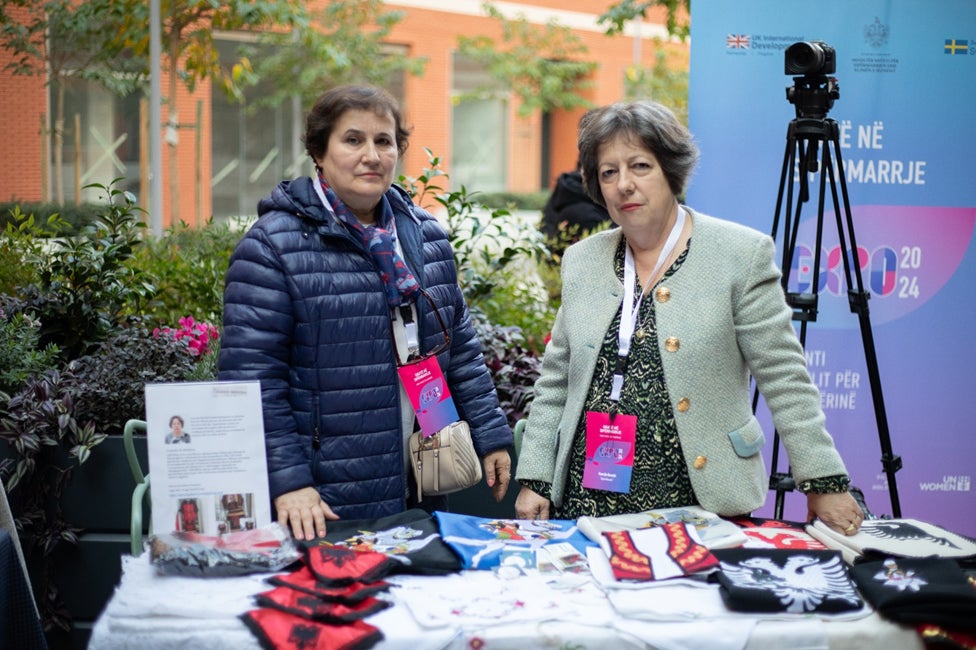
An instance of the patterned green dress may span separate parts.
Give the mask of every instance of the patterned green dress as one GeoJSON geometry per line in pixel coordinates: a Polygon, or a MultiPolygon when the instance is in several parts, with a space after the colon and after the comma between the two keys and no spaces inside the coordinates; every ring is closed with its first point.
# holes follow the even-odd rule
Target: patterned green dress
{"type": "MultiPolygon", "coordinates": [[[[556,518],[574,519],[584,515],[599,516],[695,504],[697,500],[690,482],[662,369],[656,329],[654,300],[649,296],[641,301],[617,412],[639,416],[637,422],[634,463],[629,493],[622,493],[584,488],[582,482],[586,456],[586,418],[582,417],[574,437],[564,505],[551,515],[556,518]]],[[[621,314],[619,309],[605,335],[583,411],[609,412],[614,405],[609,396],[618,350],[618,336],[621,314]]],[[[614,256],[615,273],[622,279],[626,244],[623,239],[614,256]]],[[[540,481],[526,481],[525,486],[548,498],[552,485],[540,481]]],[[[690,249],[690,245],[664,274],[662,282],[679,271],[690,249]]],[[[638,278],[636,282],[636,296],[643,290],[638,278]]]]}
{"type": "MultiPolygon", "coordinates": [[[[690,481],[664,376],[655,320],[655,302],[649,295],[641,302],[617,413],[637,415],[634,463],[629,492],[621,493],[582,487],[586,456],[586,418],[582,416],[574,436],[564,502],[551,516],[562,519],[575,519],[581,516],[602,516],[681,506],[697,505],[698,501],[690,481]]],[[[583,411],[609,412],[614,405],[609,397],[618,349],[618,336],[621,314],[619,309],[604,338],[583,411]]],[[[800,487],[802,492],[845,492],[850,481],[845,475],[810,481],[800,487]]],[[[529,479],[522,484],[547,499],[551,494],[551,483],[529,479]]],[[[663,275],[662,283],[679,271],[691,249],[690,240],[686,249],[663,275]]],[[[615,272],[622,280],[626,245],[623,239],[614,256],[615,272]]],[[[635,295],[639,295],[642,288],[637,278],[635,295]]]]}

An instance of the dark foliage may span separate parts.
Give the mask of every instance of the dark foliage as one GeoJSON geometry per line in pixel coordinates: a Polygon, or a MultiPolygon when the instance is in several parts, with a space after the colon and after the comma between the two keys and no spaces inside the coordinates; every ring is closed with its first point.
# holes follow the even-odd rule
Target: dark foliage
{"type": "Polygon", "coordinates": [[[33,571],[32,579],[36,587],[35,596],[45,628],[57,627],[66,630],[70,628],[70,617],[52,580],[50,558],[62,542],[76,545],[80,531],[63,518],[60,498],[73,473],[73,469],[88,458],[92,449],[106,437],[97,432],[93,423],[82,424],[74,416],[75,399],[67,387],[69,373],[50,372],[30,378],[21,391],[12,396],[0,421],[0,436],[11,448],[14,457],[5,459],[0,466],[0,473],[7,488],[23,548],[33,571]]]}
{"type": "Polygon", "coordinates": [[[516,326],[502,326],[490,323],[477,309],[471,309],[472,320],[482,344],[485,360],[493,379],[502,409],[508,418],[509,425],[513,427],[518,420],[526,417],[534,394],[534,386],[540,374],[542,358],[527,346],[522,329],[516,326]]]}
{"type": "Polygon", "coordinates": [[[78,397],[74,414],[79,421],[95,421],[104,433],[121,435],[126,421],[145,412],[144,385],[148,383],[181,381],[195,369],[196,358],[189,353],[185,340],[177,340],[169,336],[154,337],[151,330],[141,326],[131,326],[113,333],[94,353],[74,360],[68,366],[72,373],[67,389],[78,397]]]}

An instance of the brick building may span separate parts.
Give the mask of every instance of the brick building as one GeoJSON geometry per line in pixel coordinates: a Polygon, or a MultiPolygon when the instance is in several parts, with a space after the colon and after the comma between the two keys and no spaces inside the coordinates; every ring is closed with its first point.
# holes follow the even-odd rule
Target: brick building
{"type": "MultiPolygon", "coordinates": [[[[483,73],[457,57],[457,35],[484,35],[501,41],[501,23],[485,14],[481,0],[401,0],[386,3],[386,8],[404,13],[387,40],[391,46],[427,61],[423,76],[406,76],[391,89],[400,97],[413,132],[401,171],[416,177],[427,163],[425,147],[440,157],[454,187],[463,184],[471,191],[533,192],[548,189],[556,175],[575,165],[575,127],[582,110],[520,116],[514,95],[462,103],[453,100],[483,73]]],[[[176,104],[181,128],[176,130],[179,175],[178,218],[193,225],[211,216],[253,215],[258,197],[266,195],[278,180],[311,172],[298,141],[300,115],[288,106],[253,114],[228,101],[205,80],[191,94],[179,84],[176,104]]],[[[119,99],[92,85],[71,84],[66,95],[64,159],[61,168],[64,201],[95,199],[78,188],[123,177],[119,186],[134,192],[143,206],[148,208],[147,110],[138,97],[119,99]]],[[[623,98],[627,71],[633,67],[652,69],[658,49],[668,47],[674,66],[687,66],[687,45],[667,41],[662,13],[654,14],[619,36],[608,37],[596,20],[613,0],[527,0],[494,3],[508,19],[522,17],[539,26],[552,21],[572,29],[587,47],[586,59],[598,63],[584,97],[595,105],[623,98]]],[[[8,154],[0,158],[0,201],[57,200],[52,148],[45,137],[52,103],[44,78],[15,76],[2,68],[12,59],[9,52],[0,50],[0,114],[8,154]]],[[[175,148],[162,145],[163,226],[170,224],[169,157],[175,148]]],[[[233,50],[235,34],[222,34],[217,38],[227,53],[233,50]]]]}

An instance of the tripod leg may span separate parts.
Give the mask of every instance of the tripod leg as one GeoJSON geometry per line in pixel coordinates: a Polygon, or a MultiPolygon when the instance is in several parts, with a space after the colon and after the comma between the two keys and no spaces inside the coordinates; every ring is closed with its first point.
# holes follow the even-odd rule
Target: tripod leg
{"type": "Polygon", "coordinates": [[[848,289],[848,300],[851,311],[857,314],[868,374],[882,455],[881,462],[886,474],[892,509],[892,516],[901,517],[901,511],[895,474],[902,466],[901,458],[893,454],[872,329],[870,319],[868,301],[871,295],[864,289],[852,216],[840,148],[836,122],[828,120],[832,128],[830,140],[837,163],[837,182],[829,157],[825,157],[828,168],[823,170],[830,175],[832,197],[837,221],[839,238],[848,289]],[[844,218],[842,221],[838,203],[836,183],[840,183],[844,218]],[[850,249],[845,245],[850,239],[850,249]],[[845,225],[847,236],[843,235],[845,225]]]}
{"type": "MultiPolygon", "coordinates": [[[[782,286],[785,294],[789,283],[791,263],[796,234],[791,237],[791,232],[795,234],[795,229],[791,228],[792,220],[793,183],[790,177],[796,161],[798,143],[795,131],[795,123],[791,122],[788,128],[780,181],[771,233],[771,237],[776,240],[784,195],[786,195],[786,210],[784,222],[784,244],[782,256],[782,286]]],[[[778,432],[774,429],[771,456],[771,469],[768,487],[776,492],[773,515],[774,519],[782,519],[786,491],[792,490],[792,479],[789,468],[783,473],[778,471],[780,441],[778,432]]],[[[754,386],[752,409],[753,415],[757,411],[760,393],[757,386],[754,386]]]]}

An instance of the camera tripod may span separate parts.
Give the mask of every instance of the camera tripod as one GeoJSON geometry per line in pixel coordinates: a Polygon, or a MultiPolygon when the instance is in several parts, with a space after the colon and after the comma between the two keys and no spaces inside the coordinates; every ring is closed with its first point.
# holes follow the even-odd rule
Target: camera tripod
{"type": "MultiPolygon", "coordinates": [[[[895,473],[903,466],[900,456],[893,456],[868,306],[869,294],[864,288],[857,258],[857,247],[839,143],[839,127],[835,121],[826,117],[828,103],[815,110],[809,100],[824,97],[823,83],[810,94],[806,78],[796,77],[796,88],[788,90],[787,96],[793,103],[796,95],[807,100],[797,103],[797,118],[790,122],[787,133],[787,142],[771,235],[776,240],[783,199],[786,193],[786,208],[783,226],[782,286],[788,303],[793,310],[793,320],[799,322],[799,340],[805,350],[807,325],[817,319],[821,249],[824,224],[824,202],[828,178],[832,198],[850,310],[858,316],[882,454],[881,461],[886,474],[894,518],[901,516],[895,473]],[[819,171],[819,187],[812,281],[808,292],[790,292],[789,283],[802,207],[810,198],[809,175],[819,171]],[[790,171],[799,168],[799,187],[793,215],[794,186],[798,184],[789,177],[790,171]],[[837,187],[839,182],[844,211],[839,206],[837,187]],[[818,165],[818,149],[823,151],[818,165]]],[[[785,473],[778,471],[779,434],[774,432],[771,462],[770,488],[776,491],[774,518],[782,519],[785,493],[797,488],[789,468],[785,473]]],[[[753,412],[757,407],[759,394],[757,389],[753,400],[753,412]]],[[[836,97],[836,88],[831,86],[831,98],[836,97]]]]}

